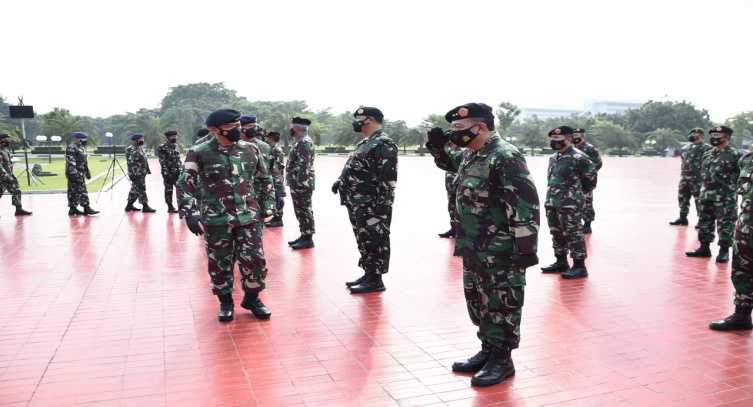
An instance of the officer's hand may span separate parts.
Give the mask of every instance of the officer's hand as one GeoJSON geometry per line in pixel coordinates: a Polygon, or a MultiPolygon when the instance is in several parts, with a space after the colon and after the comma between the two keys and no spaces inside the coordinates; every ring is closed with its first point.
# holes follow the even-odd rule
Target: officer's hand
{"type": "Polygon", "coordinates": [[[204,232],[201,226],[200,217],[199,215],[190,215],[185,217],[186,223],[189,229],[194,235],[198,236],[203,235],[204,232]]]}
{"type": "Polygon", "coordinates": [[[448,137],[444,130],[438,127],[433,127],[435,128],[430,129],[427,133],[428,144],[434,147],[441,147],[445,145],[448,141],[448,137]]]}
{"type": "Polygon", "coordinates": [[[333,194],[337,194],[341,185],[341,181],[339,180],[338,180],[334,182],[331,189],[333,194]]]}
{"type": "Polygon", "coordinates": [[[89,173],[86,174],[86,179],[91,179],[91,174],[89,173]]]}

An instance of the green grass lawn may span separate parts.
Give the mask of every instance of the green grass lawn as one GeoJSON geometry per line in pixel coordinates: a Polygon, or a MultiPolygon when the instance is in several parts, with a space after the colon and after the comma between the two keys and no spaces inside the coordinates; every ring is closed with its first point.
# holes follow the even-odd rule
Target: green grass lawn
{"type": "MultiPolygon", "coordinates": [[[[52,157],[51,164],[48,158],[29,158],[29,164],[30,168],[35,163],[42,165],[43,171],[52,172],[58,175],[38,178],[43,184],[35,184],[32,179],[31,187],[28,186],[28,182],[25,172],[25,160],[20,156],[18,161],[14,162],[14,171],[19,182],[22,191],[59,190],[65,190],[67,187],[67,181],[65,175],[65,161],[63,157],[52,157]]],[[[87,184],[87,188],[89,192],[98,192],[101,188],[104,180],[103,176],[97,179],[93,179],[108,170],[111,161],[111,157],[89,156],[88,163],[93,181],[87,184]]],[[[118,157],[118,160],[125,170],[126,165],[124,157],[118,157]]],[[[116,177],[121,175],[120,170],[116,168],[116,177]]]]}

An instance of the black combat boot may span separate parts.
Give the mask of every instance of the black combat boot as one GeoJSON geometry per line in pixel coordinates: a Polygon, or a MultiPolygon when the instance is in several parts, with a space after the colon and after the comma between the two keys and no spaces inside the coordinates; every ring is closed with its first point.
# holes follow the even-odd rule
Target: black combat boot
{"type": "Polygon", "coordinates": [[[345,284],[347,287],[351,287],[357,285],[358,285],[364,281],[367,277],[367,274],[363,273],[365,274],[355,280],[346,282],[345,284]]]}
{"type": "Polygon", "coordinates": [[[125,209],[126,212],[136,211],[140,211],[142,209],[137,207],[136,207],[133,205],[135,201],[128,201],[126,206],[125,209]]]}
{"type": "Polygon", "coordinates": [[[742,330],[748,330],[753,329],[753,324],[751,320],[751,307],[736,306],[733,314],[722,320],[712,321],[709,326],[710,329],[719,331],[742,330]]]}
{"type": "Polygon", "coordinates": [[[32,212],[24,210],[20,205],[16,207],[15,212],[15,216],[23,216],[32,215],[32,212]]]}
{"type": "Polygon", "coordinates": [[[147,213],[153,213],[157,211],[149,206],[147,203],[144,203],[142,208],[141,211],[147,213]]]}
{"type": "Polygon", "coordinates": [[[220,302],[220,307],[217,315],[219,322],[225,322],[232,321],[234,316],[234,304],[232,294],[221,294],[217,296],[220,302]]]}
{"type": "Polygon", "coordinates": [[[349,287],[351,294],[359,294],[377,292],[385,291],[386,289],[383,283],[381,274],[369,274],[364,276],[364,280],[359,283],[359,284],[349,287]]]}
{"type": "Polygon", "coordinates": [[[487,361],[483,366],[471,379],[471,385],[481,387],[490,386],[501,382],[515,374],[515,368],[508,349],[493,349],[491,352],[487,361]]]}
{"type": "Polygon", "coordinates": [[[297,238],[296,239],[292,241],[288,241],[288,245],[291,246],[297,243],[302,239],[303,239],[304,235],[303,234],[297,238]]]}
{"type": "Polygon", "coordinates": [[[720,246],[718,255],[717,256],[715,260],[716,263],[727,263],[729,260],[729,247],[727,246],[720,246]]]}
{"type": "Polygon", "coordinates": [[[69,208],[68,216],[74,216],[83,215],[84,213],[79,210],[78,209],[76,206],[73,206],[69,208]]]}
{"type": "Polygon", "coordinates": [[[686,226],[688,225],[688,222],[687,217],[683,216],[680,216],[679,218],[673,221],[669,222],[669,224],[675,226],[679,225],[686,226]]]}
{"type": "Polygon", "coordinates": [[[312,248],[314,247],[314,243],[312,237],[312,235],[308,234],[302,236],[300,240],[291,245],[291,248],[295,250],[303,249],[312,248]]]}
{"type": "Polygon", "coordinates": [[[282,217],[278,216],[274,216],[270,221],[265,223],[265,226],[274,228],[275,227],[282,227],[283,225],[282,217]]]}
{"type": "Polygon", "coordinates": [[[591,234],[592,232],[591,225],[591,221],[587,221],[586,223],[585,221],[582,229],[582,233],[587,234],[591,234]]]}
{"type": "Polygon", "coordinates": [[[100,212],[93,209],[89,206],[85,206],[84,208],[84,212],[83,213],[88,216],[97,214],[100,212]]]}
{"type": "Polygon", "coordinates": [[[456,233],[454,227],[450,226],[452,227],[446,232],[438,234],[439,237],[442,238],[452,238],[456,237],[456,233]]]}
{"type": "Polygon", "coordinates": [[[566,255],[556,255],[556,261],[552,264],[548,266],[540,268],[543,273],[556,273],[568,271],[570,267],[567,261],[566,255]]]}
{"type": "Polygon", "coordinates": [[[168,213],[178,213],[178,210],[174,207],[172,203],[168,203],[168,213]]]}
{"type": "Polygon", "coordinates": [[[571,279],[584,278],[588,276],[588,272],[583,259],[579,260],[574,260],[573,265],[570,269],[562,274],[561,277],[565,279],[571,279]]]}
{"type": "Polygon", "coordinates": [[[711,257],[712,255],[710,250],[709,243],[701,243],[701,245],[695,251],[691,251],[684,253],[689,257],[711,257]]]}
{"type": "Polygon", "coordinates": [[[482,345],[482,349],[476,354],[467,359],[462,360],[454,362],[452,366],[452,371],[456,372],[475,373],[482,369],[489,359],[491,353],[491,349],[485,345],[482,345]]]}
{"type": "Polygon", "coordinates": [[[254,316],[258,319],[269,319],[271,315],[271,310],[267,307],[263,303],[259,298],[258,291],[249,290],[244,293],[244,297],[241,306],[246,309],[251,311],[254,316]]]}

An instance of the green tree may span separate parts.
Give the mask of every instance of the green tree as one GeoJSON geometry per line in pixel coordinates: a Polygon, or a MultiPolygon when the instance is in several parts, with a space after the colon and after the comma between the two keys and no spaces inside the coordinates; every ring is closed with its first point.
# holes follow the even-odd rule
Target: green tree
{"type": "Polygon", "coordinates": [[[621,155],[628,153],[637,146],[636,139],[633,134],[619,125],[609,121],[603,120],[596,120],[592,127],[591,131],[603,144],[604,149],[610,149],[621,155]]]}
{"type": "Polygon", "coordinates": [[[497,131],[501,134],[506,133],[509,128],[511,127],[518,117],[522,111],[517,106],[511,103],[507,102],[500,102],[496,111],[497,121],[497,131]]]}
{"type": "Polygon", "coordinates": [[[650,101],[643,104],[639,109],[630,109],[625,113],[626,129],[641,133],[647,133],[661,128],[668,129],[673,129],[681,132],[685,132],[694,127],[699,127],[708,128],[711,124],[707,110],[698,110],[692,103],[684,101],[680,102],[664,101],[666,102],[650,101]]]}
{"type": "Polygon", "coordinates": [[[94,132],[95,128],[92,121],[87,118],[73,115],[66,109],[56,107],[52,111],[42,115],[42,129],[46,136],[61,136],[66,143],[69,143],[71,139],[70,133],[74,131],[82,131],[87,132],[89,136],[90,144],[96,145],[98,141],[98,135],[94,132]]]}
{"type": "Polygon", "coordinates": [[[676,148],[680,147],[681,138],[684,133],[677,130],[662,128],[646,133],[644,140],[644,145],[646,141],[652,141],[651,147],[661,152],[665,151],[668,148],[676,148]],[[654,140],[657,143],[653,143],[654,140]]]}
{"type": "MultiPolygon", "coordinates": [[[[130,121],[125,130],[130,133],[142,133],[144,136],[146,149],[154,149],[165,140],[163,133],[175,125],[169,119],[158,116],[158,112],[155,110],[142,109],[131,116],[130,121]]],[[[126,142],[130,143],[130,139],[126,142]]]]}
{"type": "Polygon", "coordinates": [[[753,142],[753,111],[749,111],[740,113],[726,120],[724,124],[733,129],[732,144],[738,147],[749,147],[753,142]]]}

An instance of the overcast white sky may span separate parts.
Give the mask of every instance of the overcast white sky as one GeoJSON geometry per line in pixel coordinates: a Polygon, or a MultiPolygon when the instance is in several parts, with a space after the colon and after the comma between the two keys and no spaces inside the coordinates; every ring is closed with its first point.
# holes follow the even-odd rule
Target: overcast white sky
{"type": "Polygon", "coordinates": [[[696,0],[491,1],[461,0],[300,1],[288,0],[240,1],[141,1],[21,0],[2,2],[3,58],[0,64],[0,94],[14,102],[20,94],[41,113],[57,106],[68,107],[74,114],[103,116],[156,106],[171,86],[193,82],[223,82],[251,100],[306,100],[314,108],[332,107],[336,113],[362,104],[379,106],[390,120],[404,119],[413,125],[429,113],[442,113],[459,104],[474,100],[494,104],[506,100],[523,107],[583,107],[583,100],[597,98],[644,101],[650,99],[688,100],[708,110],[717,122],[753,106],[753,0],[700,1],[696,0]]]}

